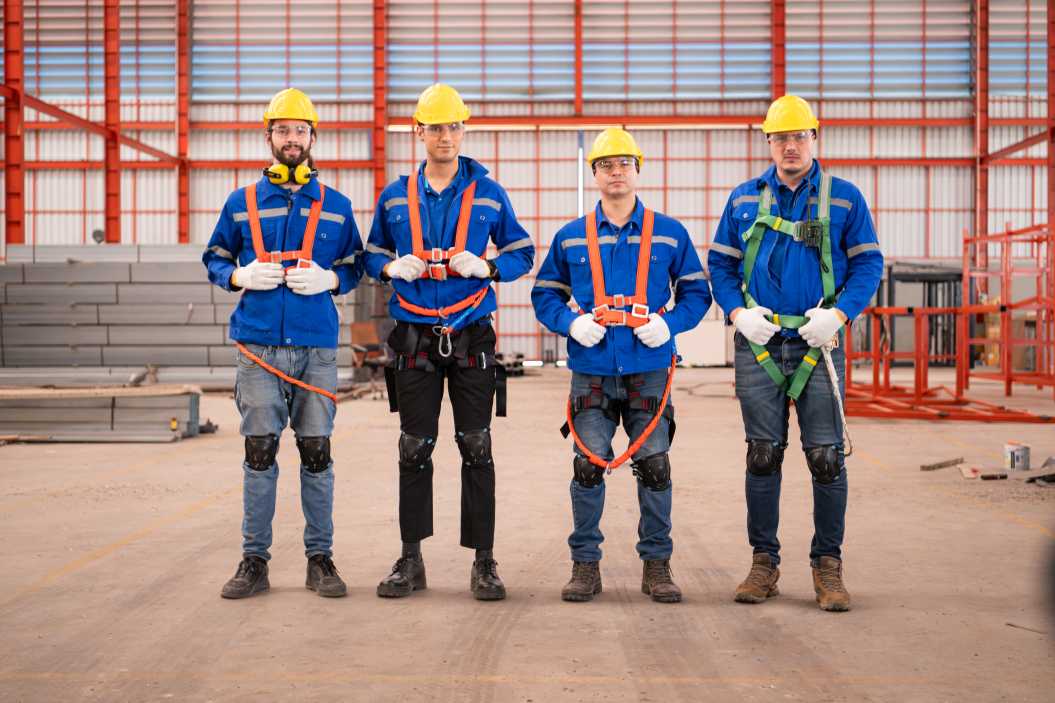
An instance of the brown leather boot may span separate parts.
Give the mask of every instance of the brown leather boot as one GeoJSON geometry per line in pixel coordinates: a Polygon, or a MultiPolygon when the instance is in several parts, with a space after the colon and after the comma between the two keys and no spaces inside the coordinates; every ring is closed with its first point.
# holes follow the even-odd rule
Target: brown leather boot
{"type": "Polygon", "coordinates": [[[848,611],[850,607],[850,595],[843,584],[842,575],[842,563],[840,559],[824,555],[817,560],[817,565],[812,567],[816,599],[821,609],[827,611],[848,611]]]}
{"type": "Polygon", "coordinates": [[[682,593],[679,587],[673,582],[670,568],[669,560],[644,560],[643,565],[643,571],[641,591],[645,594],[651,596],[653,601],[666,603],[674,603],[682,601],[682,593]]]}
{"type": "Polygon", "coordinates": [[[737,602],[754,604],[763,602],[768,598],[778,595],[779,591],[776,585],[780,574],[779,569],[773,565],[769,553],[762,552],[753,554],[752,566],[747,577],[736,589],[734,598],[737,602]]]}
{"type": "Polygon", "coordinates": [[[571,580],[563,588],[561,594],[562,601],[583,602],[592,600],[594,596],[602,592],[602,585],[598,562],[573,562],[573,568],[571,580]]]}

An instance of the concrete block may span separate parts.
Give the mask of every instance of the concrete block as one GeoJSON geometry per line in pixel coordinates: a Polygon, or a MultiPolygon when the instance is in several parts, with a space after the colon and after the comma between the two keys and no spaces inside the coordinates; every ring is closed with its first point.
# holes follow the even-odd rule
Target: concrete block
{"type": "Polygon", "coordinates": [[[98,316],[101,324],[169,324],[189,325],[212,324],[214,320],[214,305],[202,303],[177,304],[126,304],[98,306],[98,316]]]}
{"type": "Polygon", "coordinates": [[[111,411],[109,407],[103,408],[83,408],[54,406],[43,408],[0,408],[0,423],[18,422],[23,423],[51,423],[57,426],[76,423],[104,423],[109,421],[111,411]]]}
{"type": "Polygon", "coordinates": [[[20,283],[24,282],[23,266],[19,263],[10,263],[0,264],[0,283],[20,283]]]}
{"type": "Polygon", "coordinates": [[[3,343],[5,347],[58,345],[71,346],[94,345],[105,345],[107,341],[107,330],[106,326],[84,325],[30,325],[12,326],[6,325],[2,328],[3,336],[3,343]]]}
{"type": "Polygon", "coordinates": [[[99,317],[97,306],[93,304],[79,305],[45,305],[23,304],[0,305],[0,317],[4,324],[95,324],[99,322],[99,317]]]}
{"type": "Polygon", "coordinates": [[[79,387],[117,384],[127,382],[128,374],[123,377],[113,377],[110,369],[99,367],[67,367],[43,366],[30,368],[11,364],[11,368],[0,368],[0,386],[35,387],[47,386],[66,387],[79,387]]]}
{"type": "Polygon", "coordinates": [[[198,345],[219,344],[223,342],[223,326],[214,325],[111,325],[109,329],[109,344],[114,345],[198,345]]]}
{"type": "Polygon", "coordinates": [[[48,245],[40,246],[27,245],[7,246],[7,257],[9,261],[18,262],[57,262],[80,261],[105,261],[130,263],[138,260],[138,247],[133,245],[97,245],[93,243],[86,245],[48,245]]]}
{"type": "Polygon", "coordinates": [[[207,366],[208,362],[207,347],[201,346],[186,346],[182,347],[172,346],[108,346],[103,349],[102,356],[104,365],[142,365],[151,364],[161,366],[207,366]]]}
{"type": "Polygon", "coordinates": [[[112,405],[113,398],[107,397],[96,397],[91,398],[43,399],[38,398],[30,399],[6,399],[0,400],[0,408],[52,408],[59,407],[109,409],[112,405]]]}
{"type": "Polygon", "coordinates": [[[239,301],[243,291],[232,292],[211,284],[212,296],[212,302],[218,304],[226,304],[237,305],[239,301]]]}
{"type": "Polygon", "coordinates": [[[126,263],[104,262],[91,261],[74,263],[33,263],[24,265],[25,283],[126,283],[130,281],[130,265],[126,263]]]}
{"type": "Polygon", "coordinates": [[[209,365],[215,367],[234,367],[236,363],[236,351],[233,344],[226,346],[210,346],[208,355],[209,361],[209,365]]]}
{"type": "MultiPolygon", "coordinates": [[[[100,366],[102,361],[101,347],[95,346],[63,347],[55,346],[40,346],[36,347],[4,347],[3,352],[3,362],[6,367],[21,366],[100,366]]],[[[49,374],[50,381],[45,379],[44,383],[57,385],[61,382],[49,374]]]]}
{"type": "Polygon", "coordinates": [[[216,287],[206,282],[198,284],[187,284],[167,283],[153,284],[141,283],[121,284],[117,285],[117,296],[115,300],[98,302],[116,302],[132,304],[165,304],[212,303],[210,288],[216,287]]]}
{"type": "Polygon", "coordinates": [[[213,305],[214,315],[214,322],[221,324],[228,324],[233,313],[237,306],[237,302],[233,303],[221,303],[213,305]]]}
{"type": "Polygon", "coordinates": [[[140,262],[178,262],[191,261],[196,262],[204,273],[204,267],[201,262],[204,247],[199,244],[185,244],[183,245],[140,245],[138,254],[140,262]]]}
{"type": "Polygon", "coordinates": [[[184,261],[137,263],[131,265],[131,282],[136,283],[167,282],[172,283],[208,283],[208,273],[204,265],[199,260],[194,262],[184,261]]]}
{"type": "Polygon", "coordinates": [[[186,394],[184,395],[150,396],[138,397],[117,397],[113,398],[114,407],[122,409],[138,408],[145,409],[171,409],[175,408],[192,409],[198,406],[199,396],[195,394],[186,394]]]}
{"type": "Polygon", "coordinates": [[[110,283],[90,283],[71,285],[49,284],[27,284],[6,284],[6,303],[63,304],[90,303],[117,303],[117,285],[110,283]]]}

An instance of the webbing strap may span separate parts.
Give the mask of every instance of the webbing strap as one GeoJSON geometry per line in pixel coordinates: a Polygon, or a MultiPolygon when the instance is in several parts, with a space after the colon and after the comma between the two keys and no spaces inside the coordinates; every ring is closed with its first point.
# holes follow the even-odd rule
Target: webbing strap
{"type": "Polygon", "coordinates": [[[454,247],[449,249],[437,248],[426,250],[424,246],[424,238],[421,222],[418,182],[420,169],[416,169],[408,180],[408,195],[407,199],[412,240],[412,254],[429,264],[421,277],[442,280],[458,274],[449,268],[449,260],[455,255],[465,250],[468,236],[468,228],[471,216],[471,210],[476,188],[476,181],[471,182],[463,192],[460,204],[459,217],[457,222],[454,247]]]}
{"type": "Polygon", "coordinates": [[[245,188],[246,205],[254,252],[257,260],[266,263],[280,263],[285,260],[294,259],[312,260],[313,244],[325,197],[325,187],[319,182],[320,197],[312,204],[302,240],[301,249],[290,251],[267,252],[264,244],[258,206],[256,196],[256,182],[249,185],[245,188]]]}
{"type": "Polygon", "coordinates": [[[254,354],[241,343],[235,341],[235,345],[242,354],[266,370],[283,380],[294,385],[319,394],[330,399],[336,403],[337,399],[336,394],[321,388],[296,379],[286,374],[280,370],[270,365],[254,354]]]}
{"type": "Polygon", "coordinates": [[[591,210],[586,217],[586,235],[594,297],[594,307],[592,312],[597,323],[606,326],[616,326],[623,325],[635,328],[648,323],[647,289],[651,254],[651,244],[654,226],[654,212],[646,207],[643,216],[642,228],[637,265],[634,295],[630,296],[623,294],[608,295],[601,258],[596,219],[596,210],[591,210]],[[629,311],[611,309],[631,306],[629,311]]]}

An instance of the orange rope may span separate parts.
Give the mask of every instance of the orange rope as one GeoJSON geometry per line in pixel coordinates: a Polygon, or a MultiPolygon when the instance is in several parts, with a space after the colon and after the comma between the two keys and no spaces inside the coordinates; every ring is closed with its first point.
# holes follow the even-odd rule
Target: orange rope
{"type": "Polygon", "coordinates": [[[655,415],[638,438],[631,444],[623,454],[609,462],[590,451],[584,444],[575,430],[573,422],[573,403],[570,397],[567,406],[567,423],[575,443],[592,464],[608,471],[618,467],[638,451],[658,425],[669,398],[677,357],[673,356],[668,372],[667,380],[661,402],[655,415]]]}
{"type": "Polygon", "coordinates": [[[235,341],[235,345],[240,352],[263,368],[287,382],[310,391],[317,393],[326,397],[337,403],[337,398],[336,394],[293,378],[276,368],[270,365],[251,352],[241,343],[235,341]]]}

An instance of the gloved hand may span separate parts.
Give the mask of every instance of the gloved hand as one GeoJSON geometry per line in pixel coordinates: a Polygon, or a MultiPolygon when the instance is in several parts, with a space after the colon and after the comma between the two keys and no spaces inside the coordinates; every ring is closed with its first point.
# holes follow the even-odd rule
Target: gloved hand
{"type": "Polygon", "coordinates": [[[490,278],[490,268],[484,259],[468,251],[461,251],[450,259],[449,264],[450,268],[463,277],[468,278],[490,278]]]}
{"type": "Polygon", "coordinates": [[[740,308],[732,319],[734,326],[746,338],[755,344],[764,345],[779,331],[780,327],[766,319],[765,315],[772,315],[772,311],[765,307],[758,306],[751,308],[740,308]]]}
{"type": "Polygon", "coordinates": [[[671,336],[669,327],[661,315],[654,313],[648,315],[649,321],[645,324],[634,329],[634,334],[642,343],[651,348],[655,348],[664,344],[669,340],[671,336]]]}
{"type": "Polygon", "coordinates": [[[386,275],[393,279],[398,278],[408,282],[412,282],[420,278],[426,269],[426,265],[424,261],[418,257],[411,254],[407,254],[387,264],[384,269],[386,275]]]}
{"type": "Polygon", "coordinates": [[[249,290],[273,290],[284,282],[284,269],[280,263],[265,263],[258,260],[254,260],[247,265],[236,268],[232,274],[230,282],[234,286],[249,290]]]}
{"type": "Polygon", "coordinates": [[[286,271],[286,286],[296,294],[305,295],[315,295],[319,293],[336,289],[339,284],[338,276],[334,271],[322,268],[313,260],[309,268],[292,267],[286,271]]]}
{"type": "Polygon", "coordinates": [[[798,329],[800,336],[812,347],[819,348],[830,341],[844,324],[845,320],[841,313],[836,308],[824,308],[816,307],[804,312],[805,317],[809,318],[809,322],[798,329]]]}
{"type": "Polygon", "coordinates": [[[606,328],[595,321],[592,314],[582,314],[571,323],[569,331],[569,335],[582,346],[588,348],[592,347],[599,343],[606,333],[606,328]]]}

